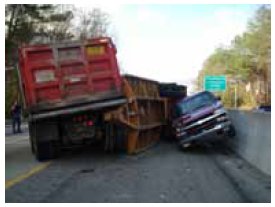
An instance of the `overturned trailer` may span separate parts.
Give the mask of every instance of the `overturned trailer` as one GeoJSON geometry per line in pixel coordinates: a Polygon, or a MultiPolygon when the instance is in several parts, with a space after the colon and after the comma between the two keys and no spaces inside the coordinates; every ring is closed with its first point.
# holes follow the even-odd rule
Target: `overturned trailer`
{"type": "Polygon", "coordinates": [[[101,144],[106,151],[123,150],[130,154],[137,153],[151,146],[159,140],[162,126],[167,124],[166,120],[169,115],[167,109],[167,98],[160,96],[160,86],[158,82],[130,75],[120,76],[116,56],[116,49],[110,38],[103,37],[79,42],[71,42],[48,45],[36,45],[24,46],[19,49],[21,89],[24,97],[25,107],[29,115],[29,122],[30,142],[32,151],[38,160],[44,160],[56,157],[62,148],[97,143],[101,144]]]}
{"type": "MultiPolygon", "coordinates": [[[[116,125],[122,125],[126,133],[124,133],[125,147],[130,155],[131,154],[136,153],[145,149],[157,142],[160,138],[160,134],[163,126],[166,122],[167,117],[167,113],[166,100],[159,96],[159,86],[158,82],[130,75],[123,76],[123,91],[127,99],[127,102],[116,109],[105,113],[105,120],[112,123],[116,125]]],[[[110,136],[105,140],[112,139],[111,143],[114,143],[117,138],[116,136],[110,136]]],[[[112,149],[114,146],[107,146],[112,149]]]]}

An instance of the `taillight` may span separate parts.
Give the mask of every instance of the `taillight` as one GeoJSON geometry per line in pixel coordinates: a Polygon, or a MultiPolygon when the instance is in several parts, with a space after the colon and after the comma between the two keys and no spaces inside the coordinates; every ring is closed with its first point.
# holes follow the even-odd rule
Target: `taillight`
{"type": "Polygon", "coordinates": [[[87,126],[92,126],[94,124],[92,120],[90,120],[86,122],[87,126]]]}

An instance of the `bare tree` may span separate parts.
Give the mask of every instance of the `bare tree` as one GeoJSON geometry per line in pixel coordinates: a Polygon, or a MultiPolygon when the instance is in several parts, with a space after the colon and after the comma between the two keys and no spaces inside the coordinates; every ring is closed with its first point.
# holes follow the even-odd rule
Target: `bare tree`
{"type": "Polygon", "coordinates": [[[86,12],[84,11],[79,11],[77,12],[78,22],[76,27],[76,31],[77,35],[76,35],[79,39],[83,39],[92,38],[103,36],[108,36],[108,29],[110,24],[109,19],[109,15],[98,8],[95,8],[91,11],[86,12]]]}

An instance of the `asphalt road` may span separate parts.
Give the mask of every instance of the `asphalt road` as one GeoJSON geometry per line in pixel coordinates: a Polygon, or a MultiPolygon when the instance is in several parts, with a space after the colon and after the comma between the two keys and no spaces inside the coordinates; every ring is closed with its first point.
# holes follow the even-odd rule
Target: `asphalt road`
{"type": "MultiPolygon", "coordinates": [[[[125,154],[107,154],[96,148],[83,148],[63,153],[61,157],[48,163],[43,169],[23,177],[6,188],[5,195],[6,202],[131,202],[271,202],[271,178],[260,172],[227,150],[222,145],[210,146],[199,146],[184,152],[180,151],[174,143],[163,141],[147,151],[135,156],[129,156],[125,154]]],[[[24,134],[11,141],[10,137],[6,137],[6,180],[16,180],[20,174],[26,173],[46,163],[37,163],[31,155],[28,140],[24,134]],[[15,168],[16,163],[20,166],[15,168]]]]}
{"type": "Polygon", "coordinates": [[[22,133],[19,133],[13,134],[11,125],[6,125],[5,130],[5,177],[6,181],[12,179],[13,179],[27,172],[33,168],[34,167],[40,164],[40,163],[35,160],[30,150],[29,141],[29,135],[28,131],[27,124],[22,124],[22,133]]]}

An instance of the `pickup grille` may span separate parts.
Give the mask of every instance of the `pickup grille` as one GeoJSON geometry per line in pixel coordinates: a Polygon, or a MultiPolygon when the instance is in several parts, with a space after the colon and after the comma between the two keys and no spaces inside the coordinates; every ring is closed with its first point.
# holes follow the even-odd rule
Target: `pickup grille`
{"type": "MultiPolygon", "coordinates": [[[[214,115],[213,111],[212,113],[210,113],[206,114],[199,118],[202,119],[206,118],[213,115],[214,115]]],[[[196,120],[198,119],[194,120],[190,122],[188,122],[186,126],[191,125],[199,120],[196,120]]]]}
{"type": "MultiPolygon", "coordinates": [[[[218,123],[221,123],[221,121],[220,122],[217,121],[217,118],[225,115],[223,114],[219,115],[221,116],[216,117],[205,122],[199,125],[197,125],[191,128],[186,130],[187,134],[190,136],[195,135],[200,133],[204,130],[208,130],[212,128],[218,124],[218,123]]],[[[201,119],[206,118],[210,115],[208,115],[204,117],[201,119]]],[[[224,121],[222,121],[223,122],[227,120],[226,118],[224,121]]],[[[198,121],[197,119],[196,121],[198,121]]]]}

